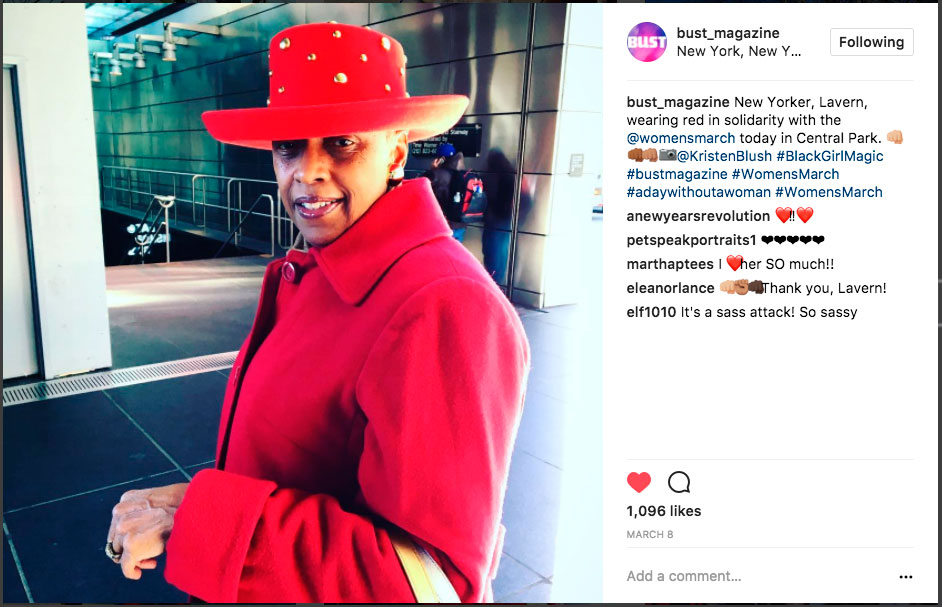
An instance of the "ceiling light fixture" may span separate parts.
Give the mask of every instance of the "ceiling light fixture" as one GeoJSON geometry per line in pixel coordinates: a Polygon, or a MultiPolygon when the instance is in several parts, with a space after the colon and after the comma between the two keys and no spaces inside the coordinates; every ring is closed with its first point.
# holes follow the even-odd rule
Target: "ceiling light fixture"
{"type": "MultiPolygon", "coordinates": [[[[210,26],[194,24],[186,24],[170,22],[163,22],[164,30],[164,35],[160,36],[145,34],[141,34],[135,37],[140,40],[147,41],[161,42],[161,46],[158,52],[161,52],[163,61],[172,62],[176,61],[176,47],[179,45],[190,46],[188,39],[174,36],[173,33],[174,29],[192,31],[212,35],[221,36],[221,30],[219,26],[210,26]]],[[[147,46],[144,50],[150,50],[147,46]]]]}
{"type": "Polygon", "coordinates": [[[101,83],[101,70],[97,63],[96,57],[92,54],[90,64],[90,72],[91,82],[96,83],[101,83]]]}
{"type": "Polygon", "coordinates": [[[140,69],[146,68],[146,62],[144,58],[143,52],[139,51],[138,44],[124,43],[115,43],[112,45],[113,53],[122,48],[133,50],[134,51],[131,55],[122,54],[121,58],[127,58],[133,61],[135,68],[140,69]]]}
{"type": "Polygon", "coordinates": [[[99,62],[104,59],[108,59],[111,67],[109,74],[116,77],[123,75],[121,69],[122,65],[120,59],[128,60],[133,59],[133,55],[124,53],[120,54],[104,52],[94,52],[91,74],[92,82],[100,82],[100,77],[101,71],[99,66],[99,62]]]}

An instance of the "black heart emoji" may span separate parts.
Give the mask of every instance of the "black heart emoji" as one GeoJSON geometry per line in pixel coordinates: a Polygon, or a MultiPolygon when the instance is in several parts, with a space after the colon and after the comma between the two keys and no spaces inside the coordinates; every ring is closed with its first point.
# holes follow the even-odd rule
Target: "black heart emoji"
{"type": "Polygon", "coordinates": [[[788,236],[787,239],[789,243],[794,244],[798,242],[799,238],[798,236],[788,236]]]}
{"type": "Polygon", "coordinates": [[[803,235],[805,236],[800,236],[799,239],[803,244],[807,244],[811,242],[811,236],[803,235]]]}
{"type": "Polygon", "coordinates": [[[819,244],[823,242],[826,238],[823,236],[813,236],[812,239],[815,243],[819,244]]]}
{"type": "Polygon", "coordinates": [[[769,244],[773,241],[773,236],[762,236],[761,239],[764,243],[769,244]]]}
{"type": "Polygon", "coordinates": [[[784,236],[775,236],[774,238],[775,242],[776,242],[780,244],[784,243],[786,241],[786,237],[784,236]]]}

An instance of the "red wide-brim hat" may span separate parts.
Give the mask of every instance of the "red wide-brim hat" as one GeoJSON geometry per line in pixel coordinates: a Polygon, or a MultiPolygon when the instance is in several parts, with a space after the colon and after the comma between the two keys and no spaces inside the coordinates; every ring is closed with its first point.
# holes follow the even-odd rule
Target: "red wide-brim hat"
{"type": "Polygon", "coordinates": [[[211,136],[224,143],[270,150],[274,141],[327,137],[363,132],[406,130],[410,141],[420,140],[445,132],[457,123],[470,101],[464,95],[439,95],[410,97],[406,90],[406,57],[400,44],[390,37],[363,27],[332,23],[296,25],[281,31],[271,40],[269,58],[270,95],[267,107],[203,112],[202,118],[211,136]]]}

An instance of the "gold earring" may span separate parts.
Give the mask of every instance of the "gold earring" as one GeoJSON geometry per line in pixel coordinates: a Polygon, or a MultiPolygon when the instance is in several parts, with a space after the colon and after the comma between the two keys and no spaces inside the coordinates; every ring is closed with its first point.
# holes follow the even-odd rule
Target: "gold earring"
{"type": "Polygon", "coordinates": [[[402,180],[404,177],[404,171],[403,167],[399,166],[389,172],[388,180],[402,180]]]}

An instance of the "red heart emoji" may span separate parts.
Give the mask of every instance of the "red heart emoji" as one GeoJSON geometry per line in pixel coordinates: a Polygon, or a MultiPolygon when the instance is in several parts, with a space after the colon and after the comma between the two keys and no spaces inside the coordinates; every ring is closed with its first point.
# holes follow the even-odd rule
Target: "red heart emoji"
{"type": "Polygon", "coordinates": [[[727,262],[730,267],[735,271],[739,269],[742,263],[743,259],[741,255],[734,256],[730,254],[727,258],[727,262]]]}
{"type": "Polygon", "coordinates": [[[796,212],[799,218],[805,223],[812,217],[813,213],[813,209],[810,207],[805,208],[799,207],[796,212]]]}
{"type": "Polygon", "coordinates": [[[789,207],[778,207],[776,210],[776,215],[783,223],[787,222],[790,218],[793,210],[789,207]]]}
{"type": "Polygon", "coordinates": [[[651,478],[648,472],[637,473],[633,472],[627,476],[628,484],[638,493],[642,492],[651,482],[651,478]]]}

